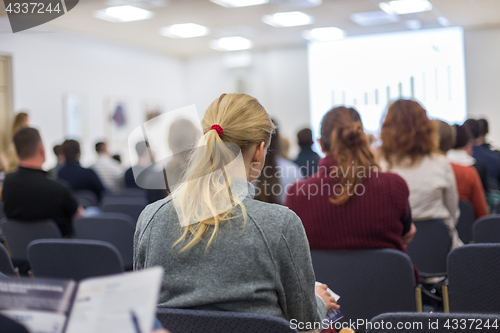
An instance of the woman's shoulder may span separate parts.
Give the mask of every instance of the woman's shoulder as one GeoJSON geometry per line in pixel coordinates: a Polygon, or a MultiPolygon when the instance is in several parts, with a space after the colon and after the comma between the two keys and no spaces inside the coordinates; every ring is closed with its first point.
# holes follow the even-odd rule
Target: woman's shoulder
{"type": "Polygon", "coordinates": [[[169,197],[159,200],[146,206],[145,208],[141,213],[138,219],[136,229],[138,230],[145,229],[150,221],[154,219],[155,216],[160,215],[164,217],[170,215],[168,214],[175,213],[175,209],[172,202],[170,195],[169,197]]]}
{"type": "Polygon", "coordinates": [[[244,202],[246,210],[249,217],[262,228],[275,230],[276,231],[281,230],[285,225],[289,227],[294,224],[298,224],[302,225],[300,218],[290,209],[288,207],[276,204],[267,203],[252,199],[244,202]]]}

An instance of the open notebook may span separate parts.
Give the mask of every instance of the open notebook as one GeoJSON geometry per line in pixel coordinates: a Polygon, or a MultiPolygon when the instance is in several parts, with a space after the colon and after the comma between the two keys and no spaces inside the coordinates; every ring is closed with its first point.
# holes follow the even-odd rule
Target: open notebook
{"type": "Polygon", "coordinates": [[[159,266],[139,271],[83,280],[78,283],[70,280],[15,278],[0,278],[0,313],[21,323],[32,333],[107,333],[112,332],[129,333],[143,332],[151,332],[153,324],[163,271],[159,266]]]}

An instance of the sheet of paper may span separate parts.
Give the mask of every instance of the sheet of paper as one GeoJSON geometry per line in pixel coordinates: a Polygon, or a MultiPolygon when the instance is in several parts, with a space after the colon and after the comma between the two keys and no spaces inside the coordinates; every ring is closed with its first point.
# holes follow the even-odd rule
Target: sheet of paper
{"type": "Polygon", "coordinates": [[[22,310],[4,310],[0,312],[6,316],[20,323],[26,327],[31,333],[62,333],[66,319],[66,316],[62,314],[45,312],[44,311],[22,310]]]}
{"type": "Polygon", "coordinates": [[[64,327],[71,305],[72,296],[75,289],[75,283],[70,281],[47,279],[15,278],[0,278],[0,313],[13,319],[21,323],[29,329],[31,333],[61,333],[64,327]]]}
{"type": "Polygon", "coordinates": [[[154,267],[145,270],[99,278],[84,280],[79,285],[70,317],[66,333],[107,333],[111,332],[130,333],[136,333],[132,318],[132,312],[136,315],[141,332],[146,333],[151,332],[163,274],[163,267],[154,267]]]}
{"type": "MultiPolygon", "coordinates": [[[[335,300],[337,302],[340,298],[340,296],[332,291],[330,288],[327,288],[327,290],[335,300]]],[[[315,285],[321,285],[324,283],[318,282],[316,282],[315,285]]]]}

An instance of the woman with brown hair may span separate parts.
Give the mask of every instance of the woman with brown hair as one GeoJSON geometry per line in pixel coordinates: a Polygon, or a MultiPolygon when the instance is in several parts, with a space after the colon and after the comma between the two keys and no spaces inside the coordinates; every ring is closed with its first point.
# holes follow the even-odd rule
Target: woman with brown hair
{"type": "Polygon", "coordinates": [[[28,114],[24,112],[20,112],[15,116],[14,121],[12,127],[12,132],[11,130],[12,137],[20,128],[24,127],[28,127],[29,125],[29,116],[28,114]]]}
{"type": "Polygon", "coordinates": [[[288,192],[286,203],[302,220],[311,249],[365,249],[390,248],[405,251],[405,244],[410,242],[415,232],[411,219],[408,202],[409,191],[405,181],[396,174],[379,172],[377,163],[370,149],[358,112],[354,108],[335,107],[324,116],[321,126],[321,137],[319,142],[326,157],[319,162],[319,171],[312,176],[296,183],[288,192]]]}
{"type": "Polygon", "coordinates": [[[381,164],[382,168],[398,174],[405,179],[410,190],[410,204],[414,220],[444,219],[449,229],[452,240],[452,248],[463,245],[455,228],[460,213],[458,207],[459,200],[455,177],[451,166],[444,155],[439,154],[439,138],[436,124],[428,118],[426,110],[416,101],[400,99],[390,105],[381,130],[381,138],[382,142],[381,151],[382,159],[381,164]]]}

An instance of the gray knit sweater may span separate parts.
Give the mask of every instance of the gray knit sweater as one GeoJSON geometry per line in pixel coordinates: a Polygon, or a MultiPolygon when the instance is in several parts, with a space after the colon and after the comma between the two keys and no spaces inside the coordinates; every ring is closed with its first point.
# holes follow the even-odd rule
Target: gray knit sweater
{"type": "Polygon", "coordinates": [[[253,199],[255,191],[253,186],[248,182],[249,193],[243,202],[247,211],[248,219],[245,226],[239,210],[235,212],[236,217],[222,223],[215,239],[206,251],[206,245],[212,233],[211,228],[202,241],[186,252],[178,253],[181,247],[171,248],[183,233],[173,204],[170,197],[149,205],[142,213],[138,220],[134,243],[134,270],[154,266],[162,266],[165,270],[159,302],[160,307],[184,308],[208,310],[221,310],[267,314],[290,320],[295,319],[299,322],[320,322],[326,317],[326,309],[322,299],[315,295],[315,278],[312,266],[309,247],[304,229],[298,216],[286,207],[261,202],[253,199]]]}

